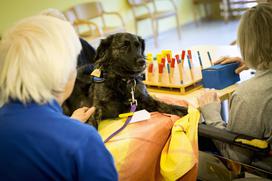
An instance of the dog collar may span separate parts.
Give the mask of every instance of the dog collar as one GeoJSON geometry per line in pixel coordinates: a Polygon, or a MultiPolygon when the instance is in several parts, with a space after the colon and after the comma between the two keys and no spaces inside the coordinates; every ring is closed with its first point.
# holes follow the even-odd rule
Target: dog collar
{"type": "Polygon", "coordinates": [[[105,78],[97,77],[93,77],[93,81],[96,83],[101,83],[105,81],[105,78]]]}
{"type": "Polygon", "coordinates": [[[101,83],[105,81],[105,78],[107,74],[106,72],[98,70],[100,71],[99,76],[100,77],[92,75],[91,76],[94,83],[101,83]]]}

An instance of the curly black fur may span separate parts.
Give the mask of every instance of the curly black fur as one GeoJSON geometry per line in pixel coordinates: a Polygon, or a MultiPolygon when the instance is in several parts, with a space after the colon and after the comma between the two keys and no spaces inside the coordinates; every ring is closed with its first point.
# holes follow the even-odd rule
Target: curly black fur
{"type": "Polygon", "coordinates": [[[117,33],[102,40],[97,50],[95,60],[95,67],[101,69],[103,81],[98,83],[92,83],[89,92],[91,104],[96,107],[96,110],[93,119],[97,121],[110,118],[116,118],[120,113],[129,112],[130,108],[131,90],[134,79],[136,82],[135,97],[138,101],[137,110],[145,109],[150,112],[157,111],[182,116],[187,114],[187,108],[175,105],[170,105],[156,100],[149,95],[145,86],[142,81],[141,76],[146,67],[144,52],[145,48],[145,43],[143,39],[138,36],[128,33],[117,33]]]}

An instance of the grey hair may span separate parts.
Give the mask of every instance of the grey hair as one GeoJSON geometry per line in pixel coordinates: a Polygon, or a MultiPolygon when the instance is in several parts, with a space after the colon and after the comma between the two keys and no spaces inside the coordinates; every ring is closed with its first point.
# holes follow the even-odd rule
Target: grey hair
{"type": "Polygon", "coordinates": [[[247,66],[254,69],[259,70],[263,70],[272,69],[272,3],[259,3],[257,6],[250,9],[242,16],[239,27],[238,32],[238,42],[242,56],[247,66]]]}

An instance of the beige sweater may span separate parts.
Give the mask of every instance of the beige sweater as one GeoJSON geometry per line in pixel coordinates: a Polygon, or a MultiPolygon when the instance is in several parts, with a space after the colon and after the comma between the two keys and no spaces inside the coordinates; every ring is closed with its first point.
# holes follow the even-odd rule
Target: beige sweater
{"type": "MultiPolygon", "coordinates": [[[[232,96],[230,102],[230,110],[228,124],[223,121],[220,114],[220,103],[212,103],[204,106],[200,108],[206,123],[206,124],[214,126],[218,128],[225,129],[238,133],[256,137],[260,139],[269,139],[271,142],[272,134],[272,71],[257,71],[256,76],[251,79],[240,84],[238,89],[232,96]]],[[[240,148],[224,144],[217,144],[221,154],[234,160],[240,161],[246,163],[251,163],[252,153],[240,148]]]]}

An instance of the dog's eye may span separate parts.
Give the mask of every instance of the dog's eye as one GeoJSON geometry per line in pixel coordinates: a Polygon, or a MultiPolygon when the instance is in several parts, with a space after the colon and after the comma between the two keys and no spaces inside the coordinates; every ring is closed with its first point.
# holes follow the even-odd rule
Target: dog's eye
{"type": "Polygon", "coordinates": [[[126,40],[125,40],[122,46],[122,49],[124,47],[125,48],[129,46],[130,45],[130,41],[126,40]]]}
{"type": "Polygon", "coordinates": [[[125,50],[129,47],[127,45],[123,45],[119,48],[125,50]]]}
{"type": "Polygon", "coordinates": [[[135,42],[134,44],[137,49],[140,45],[140,43],[139,42],[135,42]]]}

